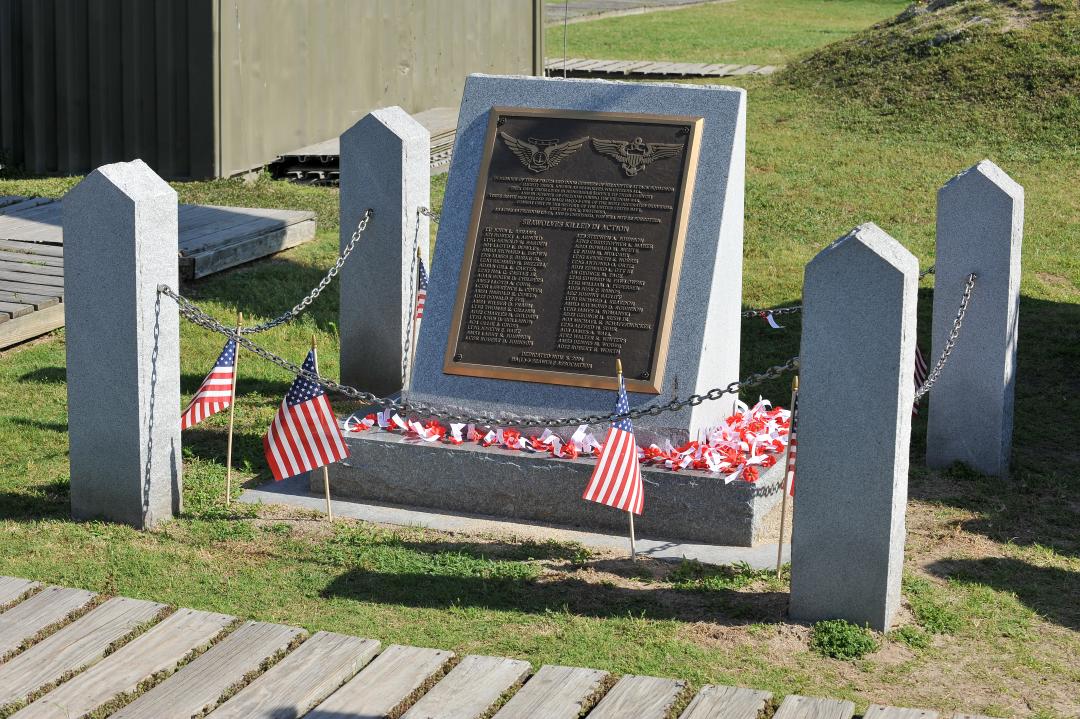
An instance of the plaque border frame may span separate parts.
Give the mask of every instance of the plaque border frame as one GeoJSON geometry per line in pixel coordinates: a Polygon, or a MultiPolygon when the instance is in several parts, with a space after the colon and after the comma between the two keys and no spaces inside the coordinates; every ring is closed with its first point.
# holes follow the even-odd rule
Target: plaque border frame
{"type": "Polygon", "coordinates": [[[650,124],[682,124],[690,127],[687,158],[680,181],[683,192],[675,209],[672,249],[666,272],[668,284],[661,296],[660,325],[657,335],[657,348],[647,380],[625,377],[626,391],[659,395],[662,390],[683,258],[684,249],[696,179],[704,117],[690,116],[503,106],[493,106],[490,110],[467,234],[443,365],[444,374],[493,379],[504,379],[585,388],[618,390],[616,375],[589,375],[562,371],[492,365],[454,361],[473,263],[498,118],[501,114],[568,119],[629,121],[650,124]]]}

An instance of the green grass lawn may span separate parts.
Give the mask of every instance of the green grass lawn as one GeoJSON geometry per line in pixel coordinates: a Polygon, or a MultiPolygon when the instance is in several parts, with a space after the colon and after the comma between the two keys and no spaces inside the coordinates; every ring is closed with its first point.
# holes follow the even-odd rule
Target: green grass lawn
{"type": "MultiPolygon", "coordinates": [[[[742,0],[735,2],[694,6],[686,9],[612,18],[597,21],[573,23],[566,27],[567,56],[584,58],[782,65],[803,52],[839,40],[877,21],[895,14],[907,6],[905,0],[742,0]]],[[[548,57],[561,57],[563,46],[563,26],[551,25],[546,29],[545,50],[548,57]]],[[[557,7],[548,7],[548,21],[561,17],[557,7]]]]}
{"type": "MultiPolygon", "coordinates": [[[[929,131],[919,118],[884,120],[872,105],[764,77],[741,80],[749,95],[744,303],[748,306],[786,306],[800,297],[803,266],[816,252],[860,222],[874,220],[929,265],[933,262],[934,192],[955,173],[989,156],[1026,187],[1026,206],[1013,473],[1007,481],[982,478],[959,469],[932,473],[923,464],[925,412],[914,422],[903,621],[910,629],[878,639],[882,648],[860,660],[827,659],[809,649],[809,628],[785,621],[787,582],[746,571],[628,562],[569,545],[338,522],[332,528],[312,515],[279,508],[224,508],[224,418],[215,418],[184,434],[186,516],[153,532],[69,520],[63,331],[0,356],[0,573],[267,620],[466,652],[504,654],[530,660],[684,678],[698,686],[709,682],[853,699],[861,709],[871,702],[1007,716],[1067,717],[1080,713],[1080,457],[1073,445],[1080,350],[1080,156],[995,132],[980,133],[943,119],[929,131]]],[[[321,223],[316,241],[260,262],[185,285],[182,290],[227,323],[241,310],[251,323],[278,314],[306,292],[332,261],[337,247],[336,191],[261,180],[176,184],[182,200],[316,209],[321,223]]],[[[663,35],[641,30],[618,44],[624,56],[595,49],[594,56],[660,57],[675,33],[685,35],[683,61],[713,59],[691,54],[700,31],[696,13],[734,13],[747,29],[756,15],[770,59],[821,43],[821,17],[834,11],[838,28],[855,29],[899,8],[893,2],[746,2],[572,25],[602,35],[684,17],[663,35]],[[814,20],[796,32],[799,7],[813,8],[814,20]],[[777,6],[785,8],[783,30],[773,26],[777,6]]],[[[236,455],[243,481],[267,480],[260,439],[291,379],[283,371],[242,354],[236,455]]],[[[327,292],[299,321],[258,338],[275,351],[299,362],[313,332],[320,340],[322,370],[337,376],[337,292],[327,292]]],[[[798,352],[799,318],[792,315],[778,332],[755,320],[744,324],[742,367],[753,372],[798,352]]],[[[221,349],[222,339],[186,324],[181,328],[183,392],[189,397],[221,349]]],[[[60,194],[73,180],[0,179],[0,194],[60,194]]],[[[919,338],[927,347],[933,277],[920,289],[919,338]]],[[[765,388],[763,395],[783,401],[787,378],[765,388]]],[[[446,176],[433,182],[437,207],[446,176]]],[[[753,46],[736,37],[720,47],[753,46]]]]}

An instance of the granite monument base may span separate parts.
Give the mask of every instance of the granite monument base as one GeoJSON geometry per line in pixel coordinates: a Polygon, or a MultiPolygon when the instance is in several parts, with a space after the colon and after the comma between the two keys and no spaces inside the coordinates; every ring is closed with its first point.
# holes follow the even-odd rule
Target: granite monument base
{"type": "MultiPolygon", "coordinates": [[[[627,513],[581,499],[595,461],[555,459],[548,456],[472,445],[450,445],[411,440],[393,434],[373,431],[346,436],[351,458],[329,466],[331,492],[336,498],[364,500],[416,507],[486,515],[500,519],[536,521],[589,530],[627,531],[627,513]]],[[[645,491],[645,514],[635,518],[636,531],[641,537],[743,547],[775,538],[759,537],[767,516],[782,498],[783,461],[777,463],[752,484],[739,479],[727,485],[721,476],[703,472],[642,468],[645,491]]],[[[312,473],[312,491],[323,492],[321,473],[312,473]]]]}

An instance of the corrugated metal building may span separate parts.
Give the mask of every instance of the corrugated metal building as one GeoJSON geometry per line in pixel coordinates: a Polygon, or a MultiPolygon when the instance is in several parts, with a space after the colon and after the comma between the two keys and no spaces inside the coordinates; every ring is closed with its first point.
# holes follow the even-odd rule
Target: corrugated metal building
{"type": "Polygon", "coordinates": [[[458,103],[466,74],[473,72],[543,74],[543,0],[0,0],[0,164],[19,166],[34,174],[77,174],[104,163],[142,157],[160,174],[171,179],[227,176],[264,165],[279,154],[335,136],[373,108],[397,104],[411,112],[458,103]]]}

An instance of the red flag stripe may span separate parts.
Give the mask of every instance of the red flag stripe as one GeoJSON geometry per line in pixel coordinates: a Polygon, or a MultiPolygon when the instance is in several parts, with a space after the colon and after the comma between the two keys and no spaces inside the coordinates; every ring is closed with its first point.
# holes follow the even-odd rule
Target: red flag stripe
{"type": "Polygon", "coordinates": [[[288,406],[288,400],[284,401],[267,434],[264,438],[264,448],[268,463],[275,478],[279,480],[321,467],[349,456],[349,452],[326,396],[321,395],[292,406],[288,406]]]}
{"type": "Polygon", "coordinates": [[[583,495],[584,499],[640,514],[643,507],[643,493],[636,444],[632,433],[612,426],[609,431],[599,460],[588,485],[583,495]]]}

